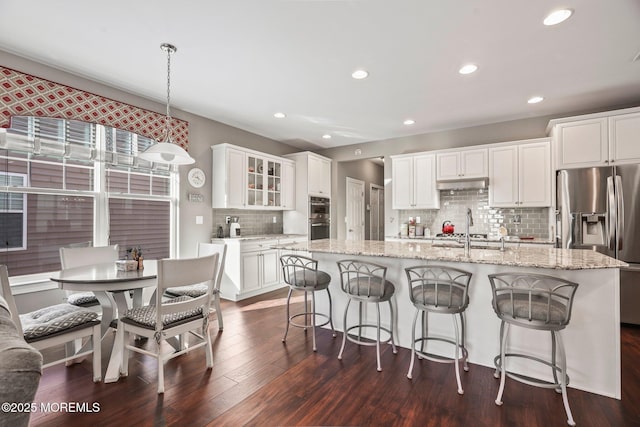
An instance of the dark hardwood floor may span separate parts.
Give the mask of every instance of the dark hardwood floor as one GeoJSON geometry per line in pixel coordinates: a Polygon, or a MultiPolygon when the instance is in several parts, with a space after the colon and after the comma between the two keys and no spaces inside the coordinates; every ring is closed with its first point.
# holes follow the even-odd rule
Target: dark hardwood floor
{"type": "MultiPolygon", "coordinates": [[[[318,330],[318,352],[312,352],[311,336],[296,328],[291,329],[286,346],[282,344],[285,289],[238,303],[223,302],[225,331],[219,334],[214,315],[211,328],[214,354],[213,370],[205,370],[204,349],[200,348],[165,363],[165,395],[156,394],[156,371],[154,358],[136,354],[131,355],[128,377],[112,384],[92,383],[90,360],[70,367],[58,365],[45,370],[35,399],[36,403],[78,402],[99,405],[99,413],[34,413],[31,418],[32,426],[126,426],[137,425],[241,426],[321,425],[492,426],[564,426],[566,422],[561,396],[552,391],[531,387],[507,380],[503,407],[494,404],[499,382],[489,368],[471,364],[469,372],[463,374],[464,396],[457,395],[453,366],[424,361],[416,363],[412,382],[406,378],[410,352],[401,348],[396,356],[385,346],[382,357],[383,372],[377,373],[375,366],[375,348],[348,345],[342,361],[337,360],[341,335],[334,339],[326,330],[318,330]]],[[[622,401],[570,389],[569,398],[574,417],[578,426],[640,426],[640,328],[624,326],[622,330],[622,401]]],[[[104,368],[109,357],[106,353],[103,359],[104,368]]]]}

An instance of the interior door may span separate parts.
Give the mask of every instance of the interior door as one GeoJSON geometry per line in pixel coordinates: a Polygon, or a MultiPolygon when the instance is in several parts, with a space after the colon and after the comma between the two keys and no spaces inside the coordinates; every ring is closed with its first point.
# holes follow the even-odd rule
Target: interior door
{"type": "Polygon", "coordinates": [[[365,225],[364,210],[365,205],[364,194],[365,183],[362,181],[347,177],[346,180],[346,227],[347,231],[346,236],[346,240],[364,240],[364,229],[365,225]]]}

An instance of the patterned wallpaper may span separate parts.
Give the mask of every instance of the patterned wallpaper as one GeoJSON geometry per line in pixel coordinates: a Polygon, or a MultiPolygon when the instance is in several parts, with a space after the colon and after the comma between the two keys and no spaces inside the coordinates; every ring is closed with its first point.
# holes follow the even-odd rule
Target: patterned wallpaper
{"type": "MultiPolygon", "coordinates": [[[[24,73],[0,66],[0,127],[9,128],[11,115],[34,116],[69,119],[95,123],[131,131],[156,140],[164,139],[165,127],[165,115],[140,108],[24,73]]],[[[172,118],[172,140],[183,148],[188,149],[188,122],[172,118]]]]}

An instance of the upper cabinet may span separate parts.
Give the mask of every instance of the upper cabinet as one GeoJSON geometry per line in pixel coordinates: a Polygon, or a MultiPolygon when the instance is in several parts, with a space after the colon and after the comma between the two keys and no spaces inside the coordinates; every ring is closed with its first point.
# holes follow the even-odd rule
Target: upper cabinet
{"type": "Polygon", "coordinates": [[[264,209],[271,209],[276,210],[293,209],[292,205],[286,206],[291,200],[295,191],[295,180],[284,181],[285,170],[291,175],[290,168],[295,167],[289,160],[256,151],[245,149],[228,144],[221,144],[212,147],[213,153],[213,159],[212,208],[264,209]]]}
{"type": "Polygon", "coordinates": [[[331,160],[324,157],[309,153],[308,156],[308,193],[315,196],[328,197],[330,198],[331,190],[331,160]]]}
{"type": "Polygon", "coordinates": [[[393,209],[438,209],[440,205],[439,192],[436,188],[436,156],[433,154],[419,154],[416,155],[391,156],[392,164],[392,205],[393,209]]]}
{"type": "Polygon", "coordinates": [[[546,139],[541,139],[536,142],[523,141],[518,143],[507,144],[489,148],[489,205],[493,207],[544,207],[551,206],[551,180],[552,176],[551,167],[551,156],[550,141],[546,139]]]}
{"type": "Polygon", "coordinates": [[[554,120],[550,121],[551,133],[556,148],[557,160],[556,169],[562,169],[590,167],[640,162],[640,112],[635,111],[627,114],[604,113],[572,118],[554,120]]]}
{"type": "Polygon", "coordinates": [[[475,149],[471,150],[463,150],[440,153],[436,155],[437,163],[437,181],[479,178],[486,178],[488,175],[488,153],[487,149],[475,149]]]}

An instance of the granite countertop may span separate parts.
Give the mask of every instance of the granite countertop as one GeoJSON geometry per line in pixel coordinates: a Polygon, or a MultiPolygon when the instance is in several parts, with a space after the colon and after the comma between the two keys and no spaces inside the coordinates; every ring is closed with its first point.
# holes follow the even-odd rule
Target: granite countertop
{"type": "Polygon", "coordinates": [[[307,237],[307,235],[301,234],[266,234],[262,235],[255,235],[235,237],[215,238],[211,240],[240,240],[244,241],[249,240],[275,240],[291,238],[298,238],[307,237]]]}
{"type": "MultiPolygon", "coordinates": [[[[552,245],[556,243],[552,240],[546,239],[545,238],[521,239],[516,236],[507,236],[505,239],[505,245],[521,244],[531,244],[552,245]]],[[[458,240],[451,237],[442,237],[431,236],[427,237],[423,236],[416,237],[400,236],[385,236],[385,238],[394,239],[399,239],[403,241],[449,241],[454,242],[458,240]]],[[[500,239],[496,237],[488,237],[486,238],[472,238],[471,241],[473,242],[500,243],[500,239]]]]}
{"type": "Polygon", "coordinates": [[[463,248],[456,248],[438,246],[424,242],[349,241],[325,239],[293,244],[278,245],[277,247],[283,249],[323,253],[427,260],[502,265],[569,270],[612,268],[625,267],[626,263],[590,250],[558,249],[544,246],[536,247],[508,247],[503,251],[485,248],[471,249],[470,256],[466,258],[463,248]]]}

